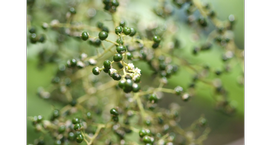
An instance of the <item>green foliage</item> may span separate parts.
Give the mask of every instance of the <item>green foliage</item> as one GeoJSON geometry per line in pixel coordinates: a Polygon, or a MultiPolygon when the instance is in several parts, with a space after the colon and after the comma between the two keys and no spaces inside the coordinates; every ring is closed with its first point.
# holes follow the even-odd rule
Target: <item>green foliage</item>
{"type": "Polygon", "coordinates": [[[45,100],[53,100],[65,106],[53,108],[50,118],[40,116],[29,116],[36,131],[40,133],[40,137],[33,144],[43,144],[47,142],[58,144],[76,144],[75,142],[89,145],[96,144],[202,144],[210,131],[207,120],[203,115],[198,117],[189,127],[183,128],[180,124],[181,116],[181,106],[176,103],[167,104],[167,107],[161,107],[158,103],[166,99],[166,94],[171,94],[187,103],[198,96],[202,91],[199,86],[207,87],[211,92],[211,96],[215,102],[215,109],[228,115],[233,115],[236,111],[236,106],[229,96],[230,92],[222,82],[222,75],[231,73],[233,66],[239,65],[241,74],[239,80],[240,85],[243,84],[244,71],[243,66],[243,51],[235,45],[233,32],[236,18],[231,14],[225,22],[216,18],[217,13],[208,4],[204,4],[197,0],[169,0],[153,1],[154,8],[149,7],[150,12],[145,13],[151,17],[146,19],[135,12],[125,8],[130,2],[122,0],[84,1],[68,1],[27,1],[27,48],[34,47],[39,50],[38,57],[38,67],[41,69],[50,63],[59,66],[48,88],[40,88],[37,93],[39,97],[45,100]],[[190,74],[194,75],[185,86],[178,84],[173,87],[169,86],[168,82],[184,70],[189,70],[184,76],[187,80],[190,74]],[[209,66],[206,62],[195,58],[201,55],[213,56],[213,51],[220,55],[220,63],[215,66],[209,66]],[[193,32],[192,38],[181,37],[181,29],[183,25],[193,32]],[[174,12],[179,9],[185,9],[186,21],[179,21],[174,12]],[[184,44],[188,38],[195,42],[192,46],[184,44]],[[214,29],[205,37],[209,25],[213,25],[214,29]],[[151,74],[151,79],[142,77],[151,74]],[[47,141],[42,139],[48,134],[47,141]]]}

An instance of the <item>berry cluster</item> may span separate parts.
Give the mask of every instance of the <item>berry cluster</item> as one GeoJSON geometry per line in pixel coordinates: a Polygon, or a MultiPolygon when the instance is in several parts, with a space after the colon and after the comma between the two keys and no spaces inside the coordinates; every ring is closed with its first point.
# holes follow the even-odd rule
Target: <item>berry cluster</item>
{"type": "MultiPolygon", "coordinates": [[[[128,18],[117,12],[117,7],[124,7],[124,3],[120,5],[117,0],[103,0],[104,11],[100,10],[101,5],[94,1],[83,1],[69,4],[65,10],[66,16],[52,20],[50,24],[43,23],[41,27],[49,33],[57,33],[56,39],[48,37],[48,44],[44,43],[44,47],[52,48],[41,51],[39,55],[39,63],[51,62],[58,63],[59,67],[51,81],[53,87],[45,88],[39,88],[37,95],[44,99],[52,99],[66,104],[63,108],[53,110],[49,119],[40,115],[30,118],[36,131],[44,134],[49,133],[56,144],[78,144],[84,142],[88,145],[97,144],[134,144],[140,142],[147,145],[164,144],[201,144],[209,132],[206,118],[202,116],[186,128],[182,128],[180,120],[181,106],[175,103],[171,103],[165,107],[160,106],[170,93],[182,102],[192,101],[193,97],[197,95],[197,86],[198,82],[212,88],[217,109],[227,114],[232,114],[236,111],[236,107],[229,99],[228,91],[221,81],[219,77],[230,70],[230,62],[233,58],[241,60],[239,51],[233,41],[232,30],[235,20],[233,15],[229,15],[229,21],[221,22],[216,18],[216,14],[211,8],[209,4],[204,5],[197,0],[187,0],[159,1],[153,11],[157,18],[161,18],[163,23],[150,23],[144,30],[140,24],[142,20],[135,18],[128,18]],[[187,20],[192,28],[204,31],[212,21],[216,29],[209,35],[206,42],[195,43],[192,50],[195,59],[202,53],[207,53],[219,46],[223,48],[221,57],[225,68],[215,68],[199,63],[193,63],[190,58],[185,56],[184,48],[174,22],[167,21],[169,17],[174,15],[174,10],[182,8],[186,5],[187,20]],[[180,72],[182,68],[191,72],[187,73],[192,76],[189,84],[184,85],[168,86],[168,81],[180,72]],[[87,13],[92,16],[90,21],[77,22],[85,15],[78,16],[81,12],[79,8],[86,5],[94,6],[87,13]],[[129,140],[133,132],[139,140],[129,140]],[[149,83],[145,77],[147,73],[152,75],[149,83]],[[96,13],[103,14],[107,18],[95,17],[96,13]],[[200,11],[200,17],[193,14],[196,10],[200,11]]],[[[31,43],[42,42],[46,41],[44,33],[37,36],[36,29],[29,27],[29,39],[31,43]]],[[[41,144],[45,142],[42,137],[35,141],[35,144],[41,144]]],[[[34,6],[33,2],[29,1],[28,3],[34,6]]]]}

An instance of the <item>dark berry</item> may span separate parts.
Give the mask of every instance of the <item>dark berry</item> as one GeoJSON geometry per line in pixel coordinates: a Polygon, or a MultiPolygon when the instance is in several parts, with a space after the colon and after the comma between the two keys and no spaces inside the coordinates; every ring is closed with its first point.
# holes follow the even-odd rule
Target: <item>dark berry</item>
{"type": "Polygon", "coordinates": [[[114,108],[113,107],[110,111],[110,114],[117,116],[119,115],[118,111],[114,108]]]}
{"type": "Polygon", "coordinates": [[[118,85],[120,88],[124,88],[125,84],[125,80],[123,79],[124,80],[120,80],[118,84],[118,85]]]}
{"type": "Polygon", "coordinates": [[[133,36],[136,34],[136,29],[131,27],[131,29],[130,27],[131,33],[128,35],[133,36]]]}
{"type": "Polygon", "coordinates": [[[123,29],[121,26],[117,26],[115,29],[115,32],[117,35],[122,33],[123,29]]]}
{"type": "Polygon", "coordinates": [[[157,43],[160,43],[161,39],[160,37],[155,35],[154,37],[153,35],[153,41],[157,43]]]}
{"type": "Polygon", "coordinates": [[[86,41],[87,39],[88,41],[89,36],[87,32],[82,32],[81,36],[82,40],[86,41]]]}
{"type": "Polygon", "coordinates": [[[120,80],[121,79],[121,75],[117,73],[113,73],[112,76],[113,79],[116,80],[120,80]]]}
{"type": "Polygon", "coordinates": [[[155,49],[159,47],[159,43],[156,43],[156,42],[152,44],[152,48],[155,49]]]}
{"type": "Polygon", "coordinates": [[[131,33],[131,29],[129,27],[125,27],[123,28],[123,32],[125,35],[129,35],[131,33]]]}
{"type": "Polygon", "coordinates": [[[84,139],[83,135],[81,134],[80,134],[76,136],[76,141],[77,143],[81,143],[84,139]]]}
{"type": "Polygon", "coordinates": [[[29,30],[30,33],[35,33],[36,31],[37,30],[33,27],[32,26],[29,30]]]}
{"type": "Polygon", "coordinates": [[[138,92],[140,89],[140,85],[135,83],[134,83],[132,87],[133,87],[132,91],[133,89],[133,92],[138,92]]]}
{"type": "Polygon", "coordinates": [[[118,0],[112,0],[111,5],[112,3],[112,6],[118,7],[119,5],[119,4],[118,0]]]}
{"type": "Polygon", "coordinates": [[[33,32],[30,36],[30,42],[32,43],[36,43],[38,40],[38,38],[36,34],[34,33],[33,32]]]}
{"type": "Polygon", "coordinates": [[[156,103],[158,100],[157,96],[155,94],[151,94],[149,97],[149,101],[152,103],[156,103]]]}
{"type": "Polygon", "coordinates": [[[97,22],[97,27],[101,29],[103,28],[103,23],[101,22],[97,22]]]}
{"type": "Polygon", "coordinates": [[[73,118],[72,121],[73,125],[74,124],[80,123],[80,119],[78,118],[73,118]]]}
{"type": "Polygon", "coordinates": [[[115,122],[118,122],[119,120],[118,116],[112,116],[112,120],[115,122]]]}
{"type": "Polygon", "coordinates": [[[108,37],[108,33],[104,31],[100,31],[102,32],[99,32],[99,38],[100,40],[104,40],[108,37]]]}
{"type": "Polygon", "coordinates": [[[145,137],[143,136],[147,135],[146,131],[143,129],[142,128],[139,132],[139,136],[141,137],[145,137]]]}
{"type": "Polygon", "coordinates": [[[95,75],[99,75],[100,73],[100,71],[98,67],[94,67],[92,70],[93,74],[95,75]]]}
{"type": "Polygon", "coordinates": [[[102,31],[109,33],[109,28],[105,26],[103,26],[102,31]]]}
{"type": "Polygon", "coordinates": [[[109,60],[105,60],[103,64],[104,68],[106,69],[110,69],[111,67],[111,62],[109,60]]]}
{"type": "Polygon", "coordinates": [[[92,116],[91,112],[87,112],[86,115],[89,120],[90,118],[91,120],[92,116]]]}
{"type": "Polygon", "coordinates": [[[127,52],[126,55],[128,60],[132,60],[133,58],[133,54],[129,52],[127,52]]]}
{"type": "Polygon", "coordinates": [[[122,38],[118,38],[116,41],[119,45],[123,45],[124,43],[122,38]]]}
{"type": "Polygon", "coordinates": [[[73,141],[75,140],[75,134],[73,132],[69,132],[68,135],[68,140],[73,141]]]}
{"type": "Polygon", "coordinates": [[[63,125],[59,127],[58,130],[59,133],[63,133],[65,131],[66,127],[63,125]]]}
{"type": "Polygon", "coordinates": [[[125,23],[126,24],[124,20],[121,20],[119,24],[120,26],[125,27],[125,23]]]}
{"type": "Polygon", "coordinates": [[[113,58],[114,61],[117,62],[121,61],[123,57],[122,58],[122,54],[118,53],[114,55],[113,58]]]}
{"type": "Polygon", "coordinates": [[[71,7],[69,10],[71,14],[76,14],[76,12],[75,8],[71,7]]]}
{"type": "Polygon", "coordinates": [[[118,53],[122,53],[126,52],[126,47],[122,45],[118,45],[116,48],[116,49],[118,53]]]}
{"type": "Polygon", "coordinates": [[[146,143],[151,143],[152,142],[150,137],[148,136],[144,136],[143,138],[143,142],[146,143]]]}
{"type": "Polygon", "coordinates": [[[60,114],[59,110],[55,109],[53,112],[53,118],[57,118],[61,115],[60,114]]]}
{"type": "Polygon", "coordinates": [[[80,130],[81,128],[81,127],[80,123],[76,123],[76,125],[75,123],[73,129],[76,130],[80,130]]]}
{"type": "Polygon", "coordinates": [[[133,77],[133,79],[135,83],[139,83],[141,79],[142,78],[138,75],[137,75],[133,77]]]}

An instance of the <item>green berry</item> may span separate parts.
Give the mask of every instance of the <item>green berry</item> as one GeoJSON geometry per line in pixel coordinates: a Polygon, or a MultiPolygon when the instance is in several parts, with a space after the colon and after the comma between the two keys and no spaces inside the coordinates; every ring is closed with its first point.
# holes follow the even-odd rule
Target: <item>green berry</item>
{"type": "Polygon", "coordinates": [[[217,70],[216,69],[215,74],[219,76],[220,74],[221,76],[222,72],[221,70],[217,70]]]}
{"type": "Polygon", "coordinates": [[[115,32],[117,35],[122,33],[123,29],[121,26],[117,26],[115,29],[115,32]]]}
{"type": "Polygon", "coordinates": [[[73,118],[72,121],[73,125],[74,124],[80,123],[80,119],[78,118],[73,118]]]}
{"type": "Polygon", "coordinates": [[[119,4],[118,0],[112,0],[111,5],[112,3],[112,6],[118,7],[119,5],[119,4]]]}
{"type": "Polygon", "coordinates": [[[207,44],[203,44],[201,47],[202,52],[203,50],[207,50],[211,49],[212,45],[211,43],[205,43],[207,44]]]}
{"type": "Polygon", "coordinates": [[[141,79],[142,78],[138,75],[137,75],[133,77],[133,79],[135,83],[139,83],[141,79]]]}
{"type": "Polygon", "coordinates": [[[59,110],[55,109],[53,112],[53,118],[57,118],[61,115],[60,114],[59,110]]]}
{"type": "Polygon", "coordinates": [[[123,57],[122,58],[122,54],[118,53],[114,55],[113,58],[114,61],[117,62],[121,61],[123,57]]]}
{"type": "Polygon", "coordinates": [[[37,145],[45,145],[45,144],[44,140],[38,140],[38,141],[37,145]]]}
{"type": "Polygon", "coordinates": [[[207,124],[207,120],[205,118],[201,118],[199,121],[199,125],[202,127],[203,127],[207,124]]]}
{"type": "Polygon", "coordinates": [[[155,94],[151,94],[149,97],[149,101],[152,103],[156,103],[158,100],[157,96],[155,94]]]}
{"type": "Polygon", "coordinates": [[[145,120],[145,124],[148,126],[152,125],[151,124],[151,120],[145,120]]]}
{"type": "Polygon", "coordinates": [[[131,89],[133,88],[133,81],[130,79],[126,79],[125,86],[123,87],[131,89]]]}
{"type": "Polygon", "coordinates": [[[95,75],[99,75],[100,73],[99,67],[95,67],[92,69],[92,73],[95,75]]]}
{"type": "Polygon", "coordinates": [[[42,33],[39,37],[39,40],[38,41],[42,43],[45,42],[46,38],[47,37],[43,34],[42,33]]]}
{"type": "Polygon", "coordinates": [[[155,43],[157,42],[153,43],[152,48],[155,49],[159,47],[159,43],[155,43]]]}
{"type": "Polygon", "coordinates": [[[131,37],[135,35],[136,33],[136,29],[131,27],[131,29],[130,27],[131,33],[129,34],[131,37]]]}
{"type": "Polygon", "coordinates": [[[133,54],[129,52],[127,52],[126,55],[128,60],[132,60],[133,58],[133,54]]]}
{"type": "Polygon", "coordinates": [[[105,60],[103,64],[104,68],[106,69],[110,69],[111,67],[111,62],[109,60],[105,60]]]}
{"type": "Polygon", "coordinates": [[[102,29],[104,24],[101,22],[97,22],[97,27],[101,29],[102,29]]]}
{"type": "Polygon", "coordinates": [[[110,69],[105,69],[104,67],[103,71],[106,73],[108,73],[110,69]]]}
{"type": "Polygon", "coordinates": [[[143,138],[143,142],[146,143],[151,143],[152,142],[150,137],[148,136],[144,136],[143,138]]]}
{"type": "Polygon", "coordinates": [[[177,88],[176,86],[174,90],[176,95],[181,95],[182,91],[183,93],[183,88],[179,86],[177,86],[177,88]]]}
{"type": "Polygon", "coordinates": [[[121,20],[119,24],[121,27],[125,27],[125,23],[126,24],[124,20],[121,20]]]}
{"type": "Polygon", "coordinates": [[[110,111],[110,114],[117,116],[119,115],[118,111],[114,108],[113,107],[110,111]]]}
{"type": "Polygon", "coordinates": [[[36,43],[38,40],[38,38],[36,34],[34,33],[33,32],[30,36],[30,42],[32,43],[36,43]]]}
{"type": "Polygon", "coordinates": [[[87,39],[88,41],[89,36],[87,32],[82,32],[81,36],[82,40],[86,41],[87,39]]]}
{"type": "Polygon", "coordinates": [[[118,38],[116,41],[119,45],[123,45],[124,43],[122,38],[118,38]]]}
{"type": "Polygon", "coordinates": [[[119,81],[118,85],[120,88],[124,88],[125,84],[126,81],[124,79],[119,81]]]}
{"type": "Polygon", "coordinates": [[[99,38],[100,40],[104,40],[108,37],[108,33],[104,31],[100,31],[102,32],[99,32],[99,38]]]}
{"type": "Polygon", "coordinates": [[[36,122],[37,121],[39,124],[43,119],[43,118],[40,114],[39,116],[38,114],[36,122]]]}
{"type": "Polygon", "coordinates": [[[154,37],[153,35],[153,41],[156,43],[160,43],[161,39],[159,36],[155,35],[154,37]]]}
{"type": "Polygon", "coordinates": [[[110,4],[106,4],[104,7],[104,11],[105,10],[109,11],[111,9],[111,5],[110,4]]]}
{"type": "Polygon", "coordinates": [[[71,59],[70,61],[70,65],[73,67],[75,67],[77,64],[77,60],[75,59],[71,59]]]}
{"type": "Polygon", "coordinates": [[[29,30],[30,33],[35,33],[36,31],[37,30],[33,27],[32,26],[29,30]]]}
{"type": "Polygon", "coordinates": [[[139,136],[141,137],[145,137],[143,136],[147,135],[146,131],[143,129],[142,128],[139,132],[139,136]]]}
{"type": "Polygon", "coordinates": [[[122,45],[118,45],[116,48],[116,49],[118,53],[122,53],[126,52],[126,47],[122,45]]]}
{"type": "Polygon", "coordinates": [[[118,122],[119,120],[118,116],[112,116],[112,120],[115,122],[118,122]]]}
{"type": "Polygon", "coordinates": [[[215,10],[214,12],[212,9],[209,13],[209,16],[213,18],[214,17],[216,16],[215,10]]]}
{"type": "Polygon", "coordinates": [[[198,17],[198,21],[199,25],[203,26],[201,27],[206,27],[208,24],[205,18],[204,17],[200,17],[199,19],[198,17]]]}
{"type": "Polygon", "coordinates": [[[76,130],[80,130],[81,128],[81,127],[80,123],[76,123],[76,125],[75,123],[73,129],[76,130]]]}
{"type": "Polygon", "coordinates": [[[54,143],[54,145],[61,145],[62,144],[61,140],[56,140],[54,143]]]}
{"type": "Polygon", "coordinates": [[[112,76],[113,79],[118,81],[119,80],[121,79],[121,75],[117,73],[113,73],[112,76]]]}
{"type": "Polygon", "coordinates": [[[101,40],[99,39],[95,39],[93,43],[95,46],[100,46],[101,44],[101,40]]]}
{"type": "Polygon", "coordinates": [[[75,8],[71,7],[69,10],[71,14],[76,14],[76,12],[75,8]]]}
{"type": "Polygon", "coordinates": [[[82,134],[78,134],[76,137],[76,141],[77,143],[81,143],[84,139],[83,135],[82,134]]]}
{"type": "Polygon", "coordinates": [[[161,70],[165,70],[167,65],[165,62],[160,62],[159,65],[159,69],[161,70]]]}
{"type": "Polygon", "coordinates": [[[132,87],[133,92],[138,92],[140,89],[140,85],[135,83],[134,83],[132,87]]]}
{"type": "Polygon", "coordinates": [[[75,107],[77,103],[76,99],[73,99],[70,103],[70,105],[74,107],[74,105],[75,107]]]}
{"type": "Polygon", "coordinates": [[[124,67],[122,63],[120,62],[118,62],[116,63],[120,70],[121,69],[124,67]]]}
{"type": "Polygon", "coordinates": [[[109,28],[105,26],[103,26],[102,31],[104,31],[108,33],[109,33],[109,28]]]}
{"type": "Polygon", "coordinates": [[[69,132],[68,135],[68,140],[73,141],[75,140],[75,134],[73,132],[69,132]]]}
{"type": "Polygon", "coordinates": [[[196,55],[197,55],[200,50],[200,48],[198,47],[194,47],[192,51],[193,54],[196,55]]]}
{"type": "Polygon", "coordinates": [[[86,115],[89,120],[90,118],[91,120],[92,116],[91,112],[87,112],[86,115]]]}
{"type": "Polygon", "coordinates": [[[125,35],[129,35],[131,33],[131,29],[129,27],[125,27],[123,28],[123,32],[125,35]]]}
{"type": "Polygon", "coordinates": [[[66,127],[63,125],[59,127],[58,130],[59,133],[63,133],[65,131],[66,127]]]}

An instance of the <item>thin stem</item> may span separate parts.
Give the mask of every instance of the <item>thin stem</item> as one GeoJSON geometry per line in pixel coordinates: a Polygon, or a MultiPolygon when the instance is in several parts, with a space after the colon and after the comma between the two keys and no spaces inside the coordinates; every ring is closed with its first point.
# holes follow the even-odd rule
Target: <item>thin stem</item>
{"type": "Polygon", "coordinates": [[[106,39],[104,40],[111,43],[112,43],[116,45],[120,45],[119,44],[113,41],[106,39]]]}

